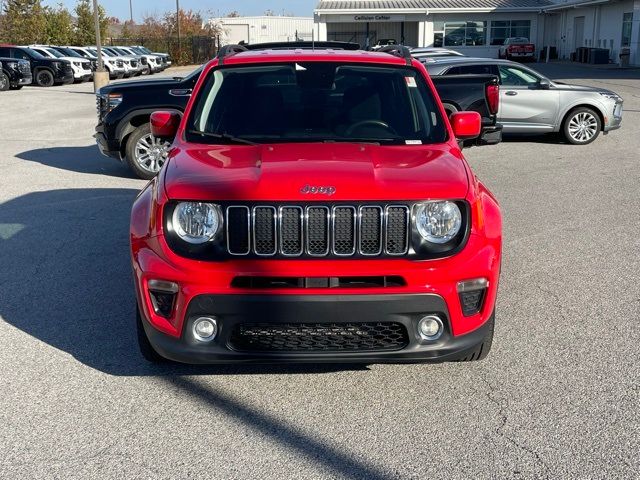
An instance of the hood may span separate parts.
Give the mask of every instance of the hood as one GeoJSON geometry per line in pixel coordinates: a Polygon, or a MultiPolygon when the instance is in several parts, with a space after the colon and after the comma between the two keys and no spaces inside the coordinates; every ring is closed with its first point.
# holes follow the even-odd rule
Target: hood
{"type": "Polygon", "coordinates": [[[59,57],[59,59],[64,60],[66,60],[73,63],[79,63],[83,64],[88,63],[90,64],[90,60],[89,59],[74,57],[68,57],[64,56],[66,57],[59,57]]]}
{"type": "Polygon", "coordinates": [[[384,200],[408,200],[438,198],[465,198],[468,188],[468,180],[465,165],[458,152],[446,144],[434,146],[380,146],[365,144],[278,144],[253,146],[191,145],[179,145],[173,150],[165,172],[165,190],[170,199],[261,201],[313,201],[384,200]],[[330,187],[331,195],[308,192],[312,187],[330,187]]]}
{"type": "Polygon", "coordinates": [[[100,88],[101,93],[111,93],[142,90],[151,86],[154,87],[165,86],[168,88],[175,88],[179,86],[182,79],[178,80],[173,78],[163,78],[148,78],[132,80],[110,84],[100,88]]]}
{"type": "Polygon", "coordinates": [[[572,84],[568,84],[561,82],[554,81],[553,83],[557,86],[559,90],[583,91],[588,92],[592,92],[615,93],[605,88],[579,85],[572,84]]]}

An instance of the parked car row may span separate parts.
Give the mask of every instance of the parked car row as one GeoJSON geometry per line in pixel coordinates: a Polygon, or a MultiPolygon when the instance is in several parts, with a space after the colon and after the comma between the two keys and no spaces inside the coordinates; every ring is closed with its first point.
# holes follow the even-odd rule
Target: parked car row
{"type": "MultiPolygon", "coordinates": [[[[49,87],[54,85],[84,82],[93,79],[93,72],[98,68],[98,56],[97,47],[93,46],[80,47],[76,46],[28,45],[18,45],[0,44],[0,62],[2,66],[0,73],[0,91],[11,89],[19,89],[32,83],[42,87],[49,87]]],[[[152,52],[143,46],[119,47],[101,47],[104,68],[109,72],[110,79],[124,78],[161,72],[172,64],[169,54],[152,52]]]]}

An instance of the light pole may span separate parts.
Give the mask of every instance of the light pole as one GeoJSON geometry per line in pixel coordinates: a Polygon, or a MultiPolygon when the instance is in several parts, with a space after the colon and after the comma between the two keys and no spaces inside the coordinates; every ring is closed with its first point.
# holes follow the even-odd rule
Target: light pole
{"type": "Polygon", "coordinates": [[[178,45],[178,61],[180,61],[181,53],[181,43],[180,22],[179,14],[180,14],[179,0],[176,0],[176,23],[177,27],[178,45]]]}
{"type": "Polygon", "coordinates": [[[133,20],[132,5],[132,0],[129,0],[130,12],[130,20],[131,24],[133,24],[133,20]]]}
{"type": "Polygon", "coordinates": [[[109,83],[109,73],[105,70],[102,56],[101,45],[101,37],[98,6],[97,0],[93,0],[93,7],[94,23],[97,52],[97,69],[94,73],[94,93],[101,87],[109,83]]]}

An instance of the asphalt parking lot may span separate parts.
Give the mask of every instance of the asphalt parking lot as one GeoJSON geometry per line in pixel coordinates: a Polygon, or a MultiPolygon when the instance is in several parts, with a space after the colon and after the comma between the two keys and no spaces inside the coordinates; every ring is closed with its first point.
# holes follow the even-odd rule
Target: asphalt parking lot
{"type": "Polygon", "coordinates": [[[640,71],[607,70],[563,65],[541,65],[552,78],[608,87],[625,97],[624,127],[585,147],[567,146],[547,137],[511,138],[496,146],[467,149],[466,154],[475,171],[500,199],[504,217],[504,259],[493,350],[485,362],[431,365],[195,367],[149,365],[139,356],[135,338],[133,293],[128,253],[129,206],[144,182],[133,178],[125,167],[99,154],[93,139],[95,103],[91,84],[2,92],[0,98],[0,478],[354,478],[371,479],[403,478],[640,478],[640,170],[640,71]]]}

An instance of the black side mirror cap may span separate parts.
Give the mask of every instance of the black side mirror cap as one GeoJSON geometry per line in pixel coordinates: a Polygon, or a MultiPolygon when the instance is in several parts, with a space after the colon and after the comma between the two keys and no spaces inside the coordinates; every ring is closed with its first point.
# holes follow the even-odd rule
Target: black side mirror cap
{"type": "Polygon", "coordinates": [[[549,89],[551,85],[549,81],[547,79],[543,79],[538,82],[538,88],[543,89],[549,89]]]}

